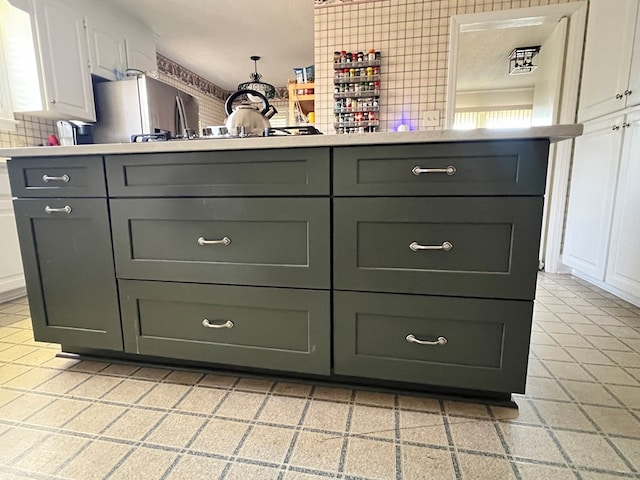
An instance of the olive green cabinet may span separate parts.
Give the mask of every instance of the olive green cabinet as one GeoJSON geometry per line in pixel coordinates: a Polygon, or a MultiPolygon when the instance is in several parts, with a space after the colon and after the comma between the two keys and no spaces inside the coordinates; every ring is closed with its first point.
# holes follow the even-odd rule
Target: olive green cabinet
{"type": "Polygon", "coordinates": [[[363,377],[504,394],[525,391],[529,347],[549,142],[545,140],[519,140],[384,146],[358,146],[333,149],[333,254],[334,260],[333,373],[350,377],[363,377]]]}
{"type": "Polygon", "coordinates": [[[233,196],[328,195],[330,186],[329,168],[330,154],[329,148],[297,148],[285,149],[194,152],[175,154],[164,153],[150,154],[115,155],[105,157],[110,195],[118,197],[138,197],[169,196],[180,197],[233,196]]]}
{"type": "Polygon", "coordinates": [[[538,260],[536,254],[540,236],[540,223],[534,223],[530,219],[542,217],[542,197],[447,197],[375,198],[338,198],[334,200],[334,240],[335,250],[334,283],[336,289],[473,297],[519,299],[534,299],[538,260]]]}
{"type": "Polygon", "coordinates": [[[507,301],[482,299],[380,294],[357,292],[334,292],[335,319],[334,332],[335,372],[339,374],[470,389],[503,392],[524,391],[533,302],[507,301]]]}
{"type": "Polygon", "coordinates": [[[330,288],[329,223],[329,199],[317,198],[190,198],[172,199],[160,198],[156,199],[114,199],[110,201],[117,273],[119,278],[229,284],[296,287],[301,288],[330,288]]]}
{"type": "Polygon", "coordinates": [[[215,363],[328,375],[330,371],[330,291],[322,291],[199,284],[122,280],[120,284],[124,323],[125,351],[134,353],[215,363]]]}
{"type": "Polygon", "coordinates": [[[497,398],[524,391],[526,375],[549,142],[539,139],[398,145],[255,149],[11,159],[9,168],[36,339],[61,343],[67,349],[112,352],[209,364],[322,376],[335,380],[410,385],[459,392],[477,392],[497,398]]]}
{"type": "Polygon", "coordinates": [[[107,204],[107,199],[75,198],[48,198],[44,199],[16,199],[14,204],[35,339],[41,341],[122,351],[123,346],[107,204]]]}
{"type": "Polygon", "coordinates": [[[111,233],[103,160],[101,156],[70,156],[47,158],[17,158],[8,161],[8,168],[14,203],[16,219],[35,340],[112,350],[123,350],[123,345],[116,279],[114,269],[111,233]]]}

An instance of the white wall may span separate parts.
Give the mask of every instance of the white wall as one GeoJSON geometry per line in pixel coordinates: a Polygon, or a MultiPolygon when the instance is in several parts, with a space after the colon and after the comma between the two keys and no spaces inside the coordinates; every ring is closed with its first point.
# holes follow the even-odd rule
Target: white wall
{"type": "Polygon", "coordinates": [[[543,44],[537,58],[538,64],[536,81],[533,100],[532,121],[532,126],[544,126],[558,123],[558,112],[561,93],[564,60],[567,29],[567,18],[563,17],[559,22],[553,32],[543,44]]]}

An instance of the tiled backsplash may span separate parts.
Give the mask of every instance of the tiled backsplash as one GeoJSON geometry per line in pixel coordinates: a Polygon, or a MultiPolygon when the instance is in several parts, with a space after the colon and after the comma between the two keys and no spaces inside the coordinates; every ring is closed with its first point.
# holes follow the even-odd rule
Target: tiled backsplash
{"type": "Polygon", "coordinates": [[[381,51],[381,131],[391,131],[401,122],[409,124],[412,130],[418,130],[420,111],[440,110],[440,127],[424,127],[419,129],[439,129],[443,127],[446,102],[450,16],[455,15],[565,3],[571,0],[384,0],[377,1],[336,4],[330,8],[315,8],[315,22],[316,126],[326,133],[334,133],[333,122],[333,51],[366,51],[371,48],[381,51]]]}
{"type": "Polygon", "coordinates": [[[47,139],[50,134],[58,134],[54,120],[36,117],[28,115],[16,114],[15,118],[18,122],[15,133],[0,131],[0,147],[6,148],[11,147],[38,146],[47,144],[47,139]]]}

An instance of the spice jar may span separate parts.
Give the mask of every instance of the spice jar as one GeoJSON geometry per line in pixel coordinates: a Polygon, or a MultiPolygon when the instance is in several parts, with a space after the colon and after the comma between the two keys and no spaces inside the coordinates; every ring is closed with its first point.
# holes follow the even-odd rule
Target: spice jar
{"type": "Polygon", "coordinates": [[[376,58],[376,53],[375,49],[370,49],[368,52],[368,60],[370,61],[374,61],[376,58]]]}

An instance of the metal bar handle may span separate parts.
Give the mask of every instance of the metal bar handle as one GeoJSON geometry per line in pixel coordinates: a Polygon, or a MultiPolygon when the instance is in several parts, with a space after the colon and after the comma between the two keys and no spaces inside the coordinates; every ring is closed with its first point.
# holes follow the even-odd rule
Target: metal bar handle
{"type": "Polygon", "coordinates": [[[202,246],[209,245],[222,245],[227,246],[231,243],[231,239],[226,236],[219,240],[207,240],[203,237],[199,237],[197,240],[198,245],[202,246]]]}
{"type": "Polygon", "coordinates": [[[46,174],[42,176],[42,180],[46,183],[47,183],[51,181],[61,181],[67,184],[70,180],[70,178],[67,174],[63,174],[62,176],[50,176],[46,174]]]}
{"type": "Polygon", "coordinates": [[[72,212],[72,208],[70,206],[66,205],[65,207],[59,208],[53,208],[48,205],[46,205],[44,209],[45,213],[49,214],[54,213],[64,213],[69,214],[72,212]]]}
{"type": "Polygon", "coordinates": [[[203,327],[220,329],[223,328],[228,328],[230,329],[234,327],[234,323],[233,322],[229,320],[222,324],[212,324],[206,317],[202,322],[203,327]]]}
{"type": "Polygon", "coordinates": [[[450,165],[445,168],[421,168],[420,166],[416,166],[412,169],[412,173],[417,176],[423,173],[445,173],[450,176],[454,175],[457,171],[455,167],[450,165]]]}
{"type": "Polygon", "coordinates": [[[416,242],[412,242],[409,246],[412,251],[427,250],[439,250],[450,251],[453,247],[452,243],[445,241],[441,245],[431,246],[421,245],[416,242]]]}
{"type": "Polygon", "coordinates": [[[441,336],[437,337],[437,340],[433,341],[420,340],[416,338],[414,334],[410,334],[406,336],[406,341],[410,343],[414,343],[422,345],[444,345],[448,343],[448,341],[445,337],[441,336]]]}

